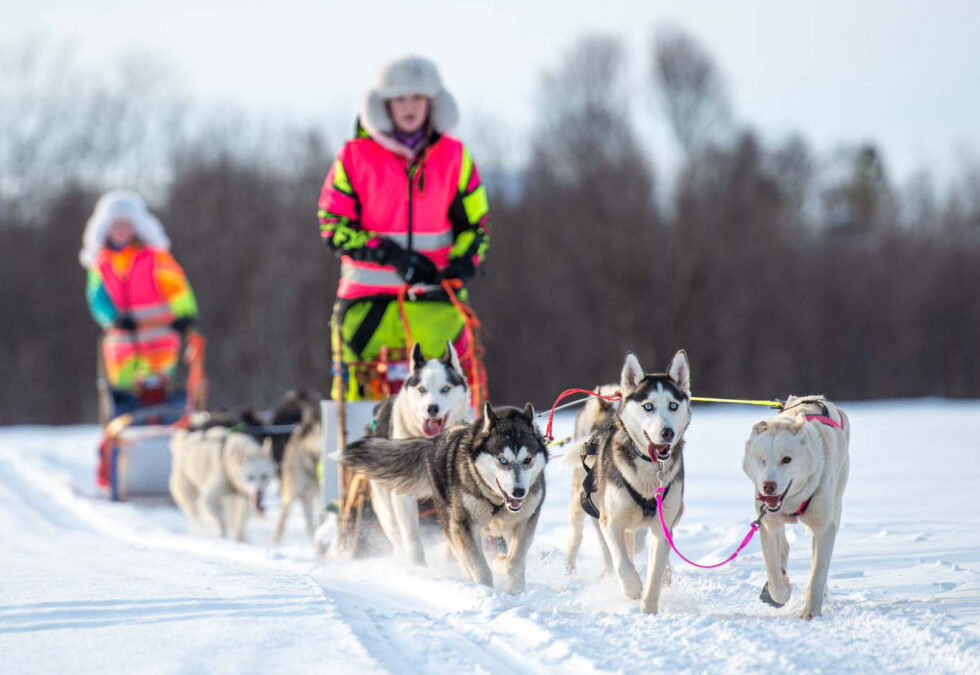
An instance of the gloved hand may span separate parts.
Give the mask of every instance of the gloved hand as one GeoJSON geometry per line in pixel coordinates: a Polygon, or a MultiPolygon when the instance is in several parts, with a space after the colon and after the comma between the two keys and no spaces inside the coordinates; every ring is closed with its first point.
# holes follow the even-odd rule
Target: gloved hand
{"type": "Polygon", "coordinates": [[[193,317],[185,316],[176,319],[171,323],[171,327],[182,335],[183,335],[192,327],[196,324],[196,320],[193,317]]]}
{"type": "Polygon", "coordinates": [[[392,240],[382,238],[376,248],[375,261],[381,264],[394,266],[399,275],[409,284],[430,284],[436,281],[437,275],[437,268],[430,258],[418,252],[404,249],[392,240]]]}
{"type": "Polygon", "coordinates": [[[129,314],[120,314],[113,322],[113,327],[124,330],[133,331],[137,329],[137,324],[134,318],[129,314]]]}
{"type": "Polygon", "coordinates": [[[468,256],[451,260],[447,266],[439,272],[438,281],[446,279],[457,279],[465,281],[471,278],[475,273],[475,267],[472,261],[468,256]]]}

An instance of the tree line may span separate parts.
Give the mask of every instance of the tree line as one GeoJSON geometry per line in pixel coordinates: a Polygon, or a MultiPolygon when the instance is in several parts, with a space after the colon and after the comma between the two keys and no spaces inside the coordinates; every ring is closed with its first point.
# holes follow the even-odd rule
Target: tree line
{"type": "MultiPolygon", "coordinates": [[[[818,157],[799,136],[772,143],[736,118],[717,68],[704,48],[679,29],[660,30],[645,56],[647,92],[628,84],[629,54],[614,36],[588,36],[570,47],[558,67],[543,74],[527,163],[519,168],[475,151],[491,196],[491,245],[485,269],[471,284],[473,304],[482,320],[491,399],[496,403],[548,405],[564,388],[615,381],[626,350],[634,350],[647,368],[661,370],[678,347],[688,350],[699,395],[765,398],[819,392],[840,400],[921,396],[974,397],[980,395],[980,165],[966,163],[954,183],[938,190],[925,172],[904,187],[892,184],[882,151],[871,143],[844,145],[830,157],[818,157]],[[636,104],[652,92],[659,108],[644,112],[667,120],[683,159],[668,175],[637,127],[636,104]]],[[[108,73],[77,72],[48,47],[1,51],[0,138],[0,423],[93,421],[96,417],[95,366],[98,332],[84,305],[84,273],[76,261],[83,226],[100,192],[114,186],[141,190],[165,225],[199,299],[214,406],[271,405],[286,388],[302,386],[327,391],[330,368],[329,320],[339,264],[320,244],[314,215],[319,189],[340,139],[327,139],[314,128],[265,125],[228,110],[207,114],[175,93],[159,63],[129,62],[108,73]]]]}

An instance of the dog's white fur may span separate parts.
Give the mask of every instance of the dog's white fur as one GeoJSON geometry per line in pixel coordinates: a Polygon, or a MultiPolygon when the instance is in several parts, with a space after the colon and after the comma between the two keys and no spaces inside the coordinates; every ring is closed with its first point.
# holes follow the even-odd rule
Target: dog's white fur
{"type": "MultiPolygon", "coordinates": [[[[391,439],[400,440],[422,436],[431,436],[426,425],[434,417],[439,418],[443,430],[468,420],[469,396],[458,355],[451,341],[447,341],[448,364],[463,382],[463,386],[452,386],[447,378],[446,361],[438,359],[423,360],[420,344],[414,344],[410,360],[411,368],[409,377],[394,399],[391,412],[391,439]],[[417,386],[408,384],[414,378],[418,379],[417,386]],[[437,415],[430,414],[433,409],[437,415]]],[[[372,504],[384,532],[399,557],[416,564],[426,564],[419,525],[417,499],[414,495],[395,491],[381,482],[371,480],[372,504]]]]}
{"type": "Polygon", "coordinates": [[[767,583],[761,598],[768,603],[780,607],[790,599],[791,588],[785,572],[789,547],[785,532],[785,524],[801,521],[813,532],[812,566],[801,618],[808,620],[821,614],[835,538],[840,525],[843,493],[848,479],[850,423],[845,412],[825,398],[817,396],[799,397],[791,396],[778,416],[755,424],[745,447],[743,469],[754,485],[757,509],[766,509],[760,530],[761,544],[767,572],[767,583]],[[842,429],[814,420],[807,420],[805,415],[822,413],[825,405],[830,419],[841,424],[842,429]],[[807,507],[801,515],[793,515],[807,499],[807,507]]]}
{"type": "Polygon", "coordinates": [[[170,491],[175,502],[188,517],[208,531],[220,536],[230,536],[240,541],[244,541],[244,523],[252,504],[261,509],[261,500],[264,492],[277,471],[271,456],[271,441],[261,445],[250,436],[220,427],[215,427],[204,431],[178,430],[171,439],[170,448],[172,456],[170,491]]]}

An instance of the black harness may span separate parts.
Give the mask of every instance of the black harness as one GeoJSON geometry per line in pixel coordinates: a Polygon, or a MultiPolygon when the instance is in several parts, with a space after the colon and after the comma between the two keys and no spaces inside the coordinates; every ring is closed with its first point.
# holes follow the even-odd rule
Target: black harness
{"type": "MultiPolygon", "coordinates": [[[[592,494],[596,492],[595,477],[595,466],[590,468],[586,463],[586,457],[598,457],[598,435],[610,429],[607,428],[596,431],[585,445],[585,452],[581,458],[582,465],[585,472],[585,476],[580,494],[580,503],[584,512],[597,520],[600,516],[599,511],[592,498],[592,494]]],[[[641,509],[644,517],[648,517],[657,513],[657,502],[656,497],[648,499],[639,494],[623,477],[622,483],[630,497],[641,509]]],[[[662,499],[666,498],[671,486],[670,482],[663,491],[662,499]]],[[[635,452],[642,459],[652,464],[652,459],[635,452]]]]}

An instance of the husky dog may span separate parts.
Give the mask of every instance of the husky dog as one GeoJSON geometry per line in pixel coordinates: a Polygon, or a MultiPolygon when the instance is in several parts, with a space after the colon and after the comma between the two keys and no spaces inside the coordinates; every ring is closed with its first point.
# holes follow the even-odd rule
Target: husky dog
{"type": "Polygon", "coordinates": [[[261,513],[263,493],[277,470],[271,458],[269,440],[261,445],[249,435],[218,427],[208,429],[195,431],[178,430],[171,439],[172,464],[169,484],[172,498],[190,519],[222,536],[231,536],[240,541],[244,540],[244,523],[250,503],[261,513]],[[222,510],[224,500],[228,512],[222,510]]]}
{"type": "Polygon", "coordinates": [[[683,511],[684,472],[683,467],[683,435],[690,421],[690,368],[685,351],[679,350],[672,359],[666,374],[645,374],[634,353],[627,354],[621,373],[620,388],[622,399],[617,409],[606,408],[595,421],[608,420],[573,459],[584,466],[592,460],[589,478],[573,492],[570,510],[573,533],[569,546],[569,567],[573,568],[581,538],[585,508],[598,517],[604,558],[617,574],[623,594],[630,599],[641,598],[642,583],[633,563],[633,535],[650,527],[653,537],[650,547],[646,590],[641,605],[643,612],[656,613],[667,566],[669,549],[657,515],[656,490],[661,484],[666,490],[662,501],[665,523],[672,532],[683,511]]]}
{"type": "Polygon", "coordinates": [[[273,425],[296,423],[290,434],[272,436],[272,454],[276,459],[276,444],[278,439],[284,439],[280,457],[277,462],[280,476],[280,508],[279,517],[273,533],[273,540],[277,543],[281,541],[287,517],[293,502],[299,500],[303,509],[307,534],[312,538],[316,527],[315,514],[319,513],[320,495],[318,475],[322,435],[319,395],[306,390],[288,391],[277,406],[273,419],[273,425]]]}
{"type": "MultiPolygon", "coordinates": [[[[375,410],[374,428],[368,432],[370,436],[400,440],[417,437],[431,438],[467,418],[469,393],[457,353],[451,342],[447,340],[447,348],[443,358],[426,360],[417,342],[411,350],[411,371],[399,392],[381,402],[375,410]]],[[[381,481],[371,480],[372,504],[385,534],[398,554],[412,563],[424,564],[425,560],[418,520],[417,498],[409,493],[402,492],[381,481]]]]}
{"type": "Polygon", "coordinates": [[[506,592],[517,593],[524,589],[526,556],[532,540],[545,494],[544,470],[548,455],[543,439],[535,427],[533,409],[529,403],[522,409],[506,407],[494,409],[487,403],[480,418],[468,425],[459,425],[433,438],[394,440],[368,437],[347,445],[338,460],[366,473],[372,479],[413,498],[432,498],[446,537],[465,574],[472,582],[492,586],[493,578],[481,545],[482,531],[504,537],[508,552],[497,561],[497,567],[506,577],[506,592]]]}
{"type": "Polygon", "coordinates": [[[756,507],[763,515],[760,531],[761,545],[767,572],[767,581],[759,598],[764,602],[780,608],[790,599],[791,591],[786,571],[789,545],[785,533],[785,524],[801,521],[813,532],[812,565],[802,617],[806,621],[820,615],[836,535],[840,524],[843,492],[848,478],[850,424],[845,412],[822,396],[790,396],[779,415],[754,426],[745,447],[743,469],[754,485],[756,507]]]}

